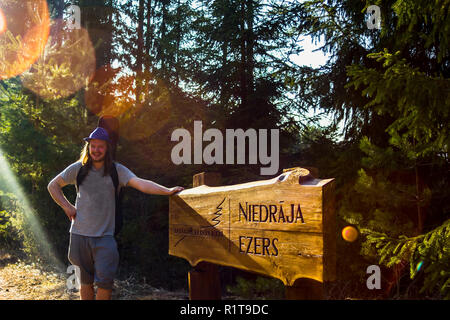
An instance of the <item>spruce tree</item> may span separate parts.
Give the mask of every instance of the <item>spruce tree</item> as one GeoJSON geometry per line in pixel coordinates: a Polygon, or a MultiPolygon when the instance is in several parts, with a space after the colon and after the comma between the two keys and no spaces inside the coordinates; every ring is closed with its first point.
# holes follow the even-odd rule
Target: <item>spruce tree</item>
{"type": "MultiPolygon", "coordinates": [[[[288,12],[306,12],[297,32],[325,41],[322,49],[330,53],[331,57],[326,66],[306,73],[300,68],[297,84],[302,88],[298,95],[311,106],[327,111],[334,116],[336,123],[343,120],[345,131],[344,140],[337,145],[347,146],[341,151],[348,154],[339,156],[335,165],[349,174],[338,176],[338,211],[342,226],[349,223],[359,226],[365,236],[361,240],[361,257],[372,263],[379,263],[404,273],[408,264],[412,279],[408,284],[422,287],[421,295],[449,298],[449,250],[448,223],[450,209],[448,148],[450,138],[448,129],[450,105],[449,86],[449,0],[432,3],[425,1],[391,0],[374,2],[340,1],[301,1],[285,6],[288,12]],[[369,30],[366,25],[368,5],[378,5],[381,10],[381,30],[369,30]],[[360,149],[359,154],[351,151],[356,147],[360,149]],[[420,273],[422,278],[416,280],[420,273]]],[[[387,291],[399,283],[399,277],[394,277],[387,291]]],[[[409,290],[397,286],[398,293],[406,294],[409,290]]],[[[350,251],[351,245],[341,247],[350,251]]]]}

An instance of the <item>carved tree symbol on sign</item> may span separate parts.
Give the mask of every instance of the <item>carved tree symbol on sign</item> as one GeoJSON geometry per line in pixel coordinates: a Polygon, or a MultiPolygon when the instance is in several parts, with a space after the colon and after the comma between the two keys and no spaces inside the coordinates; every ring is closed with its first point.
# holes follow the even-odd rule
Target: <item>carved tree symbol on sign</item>
{"type": "Polygon", "coordinates": [[[218,210],[213,213],[215,215],[213,219],[211,220],[216,224],[214,224],[210,227],[215,227],[217,225],[221,222],[220,218],[222,215],[221,211],[222,211],[223,208],[221,206],[224,202],[226,198],[225,197],[217,207],[215,208],[218,210]]]}

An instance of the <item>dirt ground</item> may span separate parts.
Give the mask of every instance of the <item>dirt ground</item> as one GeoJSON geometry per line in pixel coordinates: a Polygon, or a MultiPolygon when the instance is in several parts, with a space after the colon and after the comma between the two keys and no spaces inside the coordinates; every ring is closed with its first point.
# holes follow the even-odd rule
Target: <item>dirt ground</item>
{"type": "MultiPolygon", "coordinates": [[[[33,263],[28,263],[18,258],[11,254],[0,251],[0,300],[79,300],[79,293],[74,290],[68,290],[66,284],[69,274],[46,271],[43,267],[33,263]]],[[[188,299],[188,293],[183,291],[177,292],[170,292],[165,290],[152,287],[130,276],[127,280],[116,280],[113,292],[113,299],[118,300],[167,300],[188,299]]]]}

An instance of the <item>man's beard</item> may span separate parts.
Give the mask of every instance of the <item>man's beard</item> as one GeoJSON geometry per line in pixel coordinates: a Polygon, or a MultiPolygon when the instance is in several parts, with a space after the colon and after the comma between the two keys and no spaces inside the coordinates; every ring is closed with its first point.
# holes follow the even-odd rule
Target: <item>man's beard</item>
{"type": "Polygon", "coordinates": [[[91,158],[92,162],[102,162],[105,160],[105,156],[104,154],[101,158],[95,159],[94,160],[94,156],[93,158],[91,154],[91,158]]]}

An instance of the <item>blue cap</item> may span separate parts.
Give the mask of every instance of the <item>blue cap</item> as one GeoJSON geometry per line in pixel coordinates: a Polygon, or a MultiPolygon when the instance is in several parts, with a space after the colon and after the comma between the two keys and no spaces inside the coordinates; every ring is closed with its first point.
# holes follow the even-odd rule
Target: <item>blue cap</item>
{"type": "Polygon", "coordinates": [[[89,136],[89,137],[84,138],[85,141],[89,141],[92,139],[96,139],[103,140],[109,142],[109,137],[108,133],[105,129],[101,127],[97,127],[89,136]]]}

